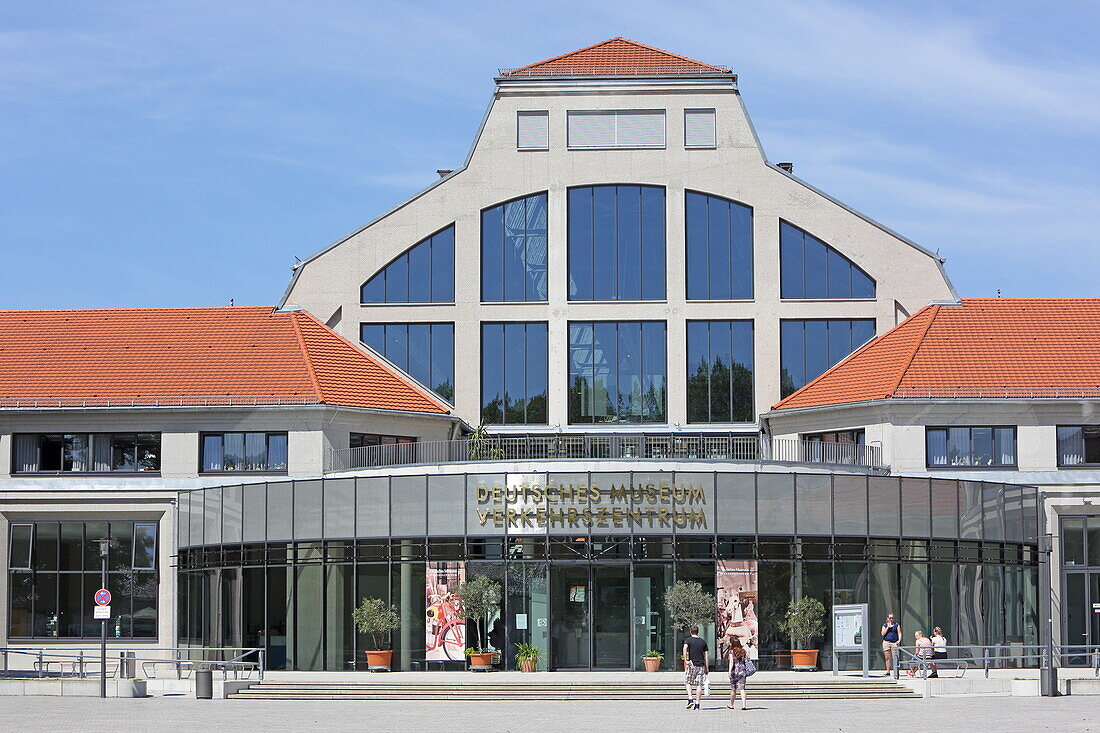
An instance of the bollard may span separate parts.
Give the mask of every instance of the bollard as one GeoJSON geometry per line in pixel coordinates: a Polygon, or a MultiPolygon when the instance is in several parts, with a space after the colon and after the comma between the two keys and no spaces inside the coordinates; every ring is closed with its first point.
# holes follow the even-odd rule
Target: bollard
{"type": "Polygon", "coordinates": [[[79,652],[79,676],[83,679],[85,675],[84,662],[84,651],[82,648],[79,652]]]}
{"type": "Polygon", "coordinates": [[[989,657],[988,650],[983,648],[983,657],[984,675],[988,680],[989,674],[989,657]]]}
{"type": "Polygon", "coordinates": [[[38,660],[37,667],[38,665],[38,675],[40,678],[44,676],[42,664],[43,664],[43,653],[40,649],[37,656],[38,660]]]}
{"type": "Polygon", "coordinates": [[[136,676],[136,652],[130,651],[120,652],[120,668],[119,676],[123,679],[134,679],[136,676]]]}

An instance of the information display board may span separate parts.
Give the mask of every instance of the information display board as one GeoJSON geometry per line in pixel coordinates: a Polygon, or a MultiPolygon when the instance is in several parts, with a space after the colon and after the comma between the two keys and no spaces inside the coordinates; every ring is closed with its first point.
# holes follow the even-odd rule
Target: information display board
{"type": "Polygon", "coordinates": [[[869,676],[870,646],[867,630],[869,620],[867,604],[833,605],[832,612],[833,671],[834,676],[839,674],[838,653],[851,652],[858,652],[862,654],[862,670],[864,678],[869,676]]]}

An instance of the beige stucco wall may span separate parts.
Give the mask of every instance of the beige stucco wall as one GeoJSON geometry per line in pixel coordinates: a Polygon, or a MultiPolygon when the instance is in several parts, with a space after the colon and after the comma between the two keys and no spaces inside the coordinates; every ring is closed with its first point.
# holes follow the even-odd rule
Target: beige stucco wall
{"type": "Polygon", "coordinates": [[[953,297],[935,258],[855,214],[766,163],[738,94],[729,81],[605,85],[504,85],[497,90],[467,167],[301,266],[285,301],[308,309],[349,339],[357,340],[360,322],[454,321],[456,325],[456,413],[473,424],[479,422],[480,321],[549,321],[549,426],[567,426],[567,321],[657,319],[667,321],[668,424],[686,424],[685,322],[690,319],[752,319],[755,323],[756,410],[763,411],[779,400],[779,320],[783,318],[875,318],[879,334],[896,324],[898,303],[909,314],[931,300],[953,297]],[[667,297],[664,301],[573,303],[567,301],[566,190],[571,186],[611,183],[653,184],[666,187],[667,297]],[[729,198],[753,207],[755,299],[748,301],[687,301],[685,297],[684,191],[690,189],[729,198]],[[480,211],[505,200],[548,190],[548,302],[480,304],[480,211]],[[865,269],[877,282],[877,299],[837,301],[784,301],[779,298],[779,221],[781,217],[821,238],[865,269]],[[456,241],[456,304],[360,305],[359,286],[408,247],[454,222],[456,241]],[[566,150],[566,111],[586,109],[657,109],[666,109],[666,148],[661,150],[566,150]],[[716,108],[718,146],[712,150],[684,149],[684,108],[716,108]],[[550,147],[546,152],[516,150],[516,112],[523,110],[549,110],[550,147]]]}

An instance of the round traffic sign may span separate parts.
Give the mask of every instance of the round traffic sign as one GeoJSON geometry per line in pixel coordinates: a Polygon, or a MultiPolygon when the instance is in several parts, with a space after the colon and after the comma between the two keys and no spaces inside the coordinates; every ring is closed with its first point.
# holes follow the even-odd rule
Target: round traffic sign
{"type": "Polygon", "coordinates": [[[106,589],[100,589],[95,592],[94,599],[96,604],[102,606],[110,605],[111,601],[111,593],[106,589]]]}

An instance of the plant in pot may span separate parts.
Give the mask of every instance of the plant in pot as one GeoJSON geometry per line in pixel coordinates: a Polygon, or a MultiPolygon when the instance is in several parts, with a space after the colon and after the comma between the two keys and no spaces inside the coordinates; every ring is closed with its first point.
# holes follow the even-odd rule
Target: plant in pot
{"type": "Polygon", "coordinates": [[[664,655],[658,650],[650,650],[645,652],[642,657],[645,669],[648,672],[656,672],[660,670],[661,663],[664,655]]]}
{"type": "Polygon", "coordinates": [[[717,607],[714,595],[703,591],[701,584],[693,581],[678,581],[671,586],[667,588],[665,595],[665,605],[672,623],[686,634],[690,626],[695,625],[700,626],[714,622],[717,607]]]}
{"type": "Polygon", "coordinates": [[[352,610],[353,622],[359,632],[371,636],[375,650],[365,651],[370,671],[387,671],[391,670],[392,650],[382,650],[390,632],[400,627],[401,622],[397,607],[391,606],[376,598],[364,597],[359,606],[352,610]]]}
{"type": "Polygon", "coordinates": [[[523,643],[516,644],[517,649],[515,657],[517,665],[522,672],[533,672],[537,670],[537,666],[541,653],[539,648],[531,644],[523,643]]]}
{"type": "Polygon", "coordinates": [[[483,575],[461,583],[456,593],[468,623],[473,623],[479,646],[467,648],[466,652],[471,668],[486,670],[491,669],[493,652],[487,640],[488,622],[489,616],[498,608],[502,593],[501,584],[483,575]]]}
{"type": "Polygon", "coordinates": [[[799,600],[790,602],[787,612],[780,623],[780,627],[790,638],[792,643],[791,656],[791,664],[794,669],[807,670],[817,669],[818,650],[809,648],[814,638],[820,638],[824,636],[826,610],[821,602],[811,597],[804,597],[799,600]]]}

